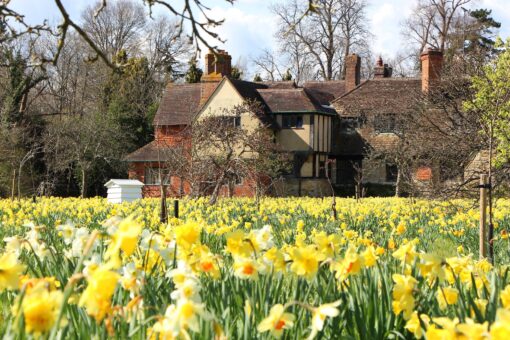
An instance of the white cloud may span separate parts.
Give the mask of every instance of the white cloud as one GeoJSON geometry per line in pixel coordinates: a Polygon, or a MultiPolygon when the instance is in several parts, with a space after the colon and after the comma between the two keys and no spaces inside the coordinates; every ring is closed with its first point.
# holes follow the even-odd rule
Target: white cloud
{"type": "MultiPolygon", "coordinates": [[[[216,30],[222,38],[228,41],[224,44],[220,44],[220,48],[227,49],[236,61],[241,55],[245,58],[257,55],[264,48],[275,49],[274,35],[276,28],[276,19],[269,9],[271,1],[265,0],[237,0],[233,6],[229,4],[224,0],[210,0],[203,3],[216,6],[211,9],[211,17],[216,18],[225,18],[225,23],[216,30]]],[[[375,37],[373,45],[373,51],[375,55],[392,56],[405,45],[400,34],[400,24],[411,11],[416,0],[369,0],[367,15],[370,22],[370,28],[375,37]]],[[[40,23],[46,18],[52,23],[58,23],[60,15],[53,0],[12,0],[12,6],[26,15],[30,23],[40,23]]],[[[503,24],[499,34],[503,37],[510,37],[510,0],[475,0],[470,7],[475,8],[488,8],[493,10],[492,16],[503,24]]],[[[73,18],[79,20],[80,13],[84,7],[94,2],[90,0],[63,0],[66,7],[73,18]]],[[[166,10],[157,10],[162,13],[167,14],[166,10]]],[[[272,0],[277,3],[283,0],[272,0]]],[[[181,0],[171,0],[177,2],[181,0]]]]}
{"type": "Polygon", "coordinates": [[[251,57],[257,54],[262,49],[267,48],[272,49],[274,46],[274,34],[276,30],[276,21],[272,13],[266,8],[259,6],[253,10],[249,10],[254,6],[250,6],[259,3],[259,0],[240,0],[239,6],[221,7],[215,7],[211,9],[210,16],[214,18],[221,18],[225,19],[224,24],[214,30],[226,41],[224,44],[211,41],[214,44],[218,44],[220,48],[225,49],[233,56],[235,60],[240,57],[251,57]],[[241,6],[244,4],[248,6],[241,6]]]}

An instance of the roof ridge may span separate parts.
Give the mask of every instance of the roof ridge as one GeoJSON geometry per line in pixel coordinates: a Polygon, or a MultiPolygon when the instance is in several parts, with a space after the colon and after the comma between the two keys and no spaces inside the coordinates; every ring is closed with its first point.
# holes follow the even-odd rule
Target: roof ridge
{"type": "Polygon", "coordinates": [[[337,98],[336,98],[331,101],[331,105],[332,104],[347,96],[363,86],[371,81],[373,79],[366,79],[365,81],[361,83],[357,86],[351,90],[345,93],[337,98]]]}

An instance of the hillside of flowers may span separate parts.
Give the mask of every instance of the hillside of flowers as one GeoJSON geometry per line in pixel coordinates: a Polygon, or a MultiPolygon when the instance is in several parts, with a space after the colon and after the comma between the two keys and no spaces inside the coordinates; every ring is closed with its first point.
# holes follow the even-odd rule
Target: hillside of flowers
{"type": "Polygon", "coordinates": [[[267,198],[259,202],[249,199],[223,199],[211,207],[205,199],[181,199],[179,218],[171,218],[165,225],[159,222],[159,201],[150,199],[116,205],[110,204],[104,199],[41,198],[37,200],[0,201],[0,337],[11,339],[131,338],[136,339],[418,339],[507,339],[510,335],[510,246],[508,236],[510,225],[510,199],[495,202],[495,265],[478,256],[478,213],[476,202],[465,200],[447,202],[390,198],[336,199],[336,218],[331,208],[331,198],[267,198]]]}

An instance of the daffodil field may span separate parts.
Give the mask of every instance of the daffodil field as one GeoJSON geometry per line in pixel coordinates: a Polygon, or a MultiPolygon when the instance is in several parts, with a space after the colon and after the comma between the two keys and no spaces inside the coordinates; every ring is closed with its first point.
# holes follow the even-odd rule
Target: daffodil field
{"type": "Polygon", "coordinates": [[[507,232],[510,228],[510,199],[495,202],[495,266],[478,258],[478,211],[475,202],[462,200],[447,202],[390,198],[336,199],[337,218],[332,217],[331,198],[266,198],[259,202],[249,199],[224,199],[210,207],[205,199],[181,199],[180,219],[172,218],[166,225],[159,222],[159,201],[149,199],[117,205],[108,204],[105,199],[76,199],[43,198],[36,200],[0,200],[0,291],[0,336],[9,339],[49,338],[54,339],[94,338],[171,339],[405,339],[510,339],[510,246],[507,232]]]}

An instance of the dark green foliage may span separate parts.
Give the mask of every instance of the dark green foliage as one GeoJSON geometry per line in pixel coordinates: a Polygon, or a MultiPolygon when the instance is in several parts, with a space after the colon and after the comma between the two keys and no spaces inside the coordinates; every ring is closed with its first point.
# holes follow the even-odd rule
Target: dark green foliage
{"type": "Polygon", "coordinates": [[[185,79],[186,83],[196,83],[200,82],[203,72],[198,66],[197,68],[197,63],[196,59],[192,59],[189,63],[189,67],[185,75],[185,79]]]}
{"type": "Polygon", "coordinates": [[[487,51],[491,51],[494,47],[495,43],[493,30],[501,27],[501,23],[494,20],[491,16],[493,10],[483,9],[479,9],[470,11],[470,16],[476,20],[476,24],[477,28],[474,35],[469,38],[469,50],[477,47],[487,51]]]}
{"type": "Polygon", "coordinates": [[[288,70],[283,74],[282,79],[282,81],[290,81],[294,78],[292,78],[292,73],[291,75],[290,69],[286,69],[288,70]]]}
{"type": "Polygon", "coordinates": [[[241,71],[239,67],[233,66],[231,72],[231,78],[234,79],[241,79],[243,72],[241,71]]]}

